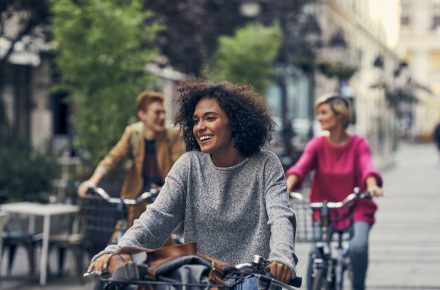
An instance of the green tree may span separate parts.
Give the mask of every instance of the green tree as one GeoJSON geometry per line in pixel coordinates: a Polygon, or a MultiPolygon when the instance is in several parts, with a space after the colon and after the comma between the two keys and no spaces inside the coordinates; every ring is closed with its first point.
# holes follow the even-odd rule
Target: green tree
{"type": "Polygon", "coordinates": [[[103,157],[119,138],[134,112],[136,95],[141,91],[154,85],[155,79],[145,71],[145,65],[158,55],[153,42],[160,27],[150,23],[152,13],[144,9],[141,0],[129,0],[125,1],[113,0],[53,0],[52,4],[54,37],[57,53],[56,63],[61,73],[62,79],[60,87],[69,91],[74,108],[75,145],[82,151],[85,163],[88,168],[96,165],[97,161],[103,157]]]}
{"type": "Polygon", "coordinates": [[[277,24],[270,27],[266,27],[260,24],[249,24],[244,27],[237,30],[234,36],[223,36],[219,38],[219,48],[214,54],[211,64],[207,67],[206,76],[210,79],[218,81],[229,81],[252,85],[257,90],[261,92],[269,85],[269,78],[273,70],[273,63],[277,56],[281,44],[282,34],[280,27],[277,24]]]}
{"type": "Polygon", "coordinates": [[[48,200],[46,193],[52,191],[52,180],[60,176],[60,169],[54,157],[43,154],[32,149],[30,145],[20,140],[11,133],[0,139],[0,204],[5,197],[8,201],[21,200],[48,200]]]}

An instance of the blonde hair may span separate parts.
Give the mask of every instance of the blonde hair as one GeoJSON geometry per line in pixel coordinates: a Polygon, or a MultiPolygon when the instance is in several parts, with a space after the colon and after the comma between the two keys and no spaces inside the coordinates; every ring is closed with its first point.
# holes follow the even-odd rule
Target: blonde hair
{"type": "Polygon", "coordinates": [[[318,107],[324,104],[329,104],[331,109],[335,115],[339,115],[343,116],[342,125],[346,128],[348,127],[352,119],[352,110],[350,101],[337,93],[328,93],[318,98],[315,102],[315,111],[317,111],[318,107]]]}

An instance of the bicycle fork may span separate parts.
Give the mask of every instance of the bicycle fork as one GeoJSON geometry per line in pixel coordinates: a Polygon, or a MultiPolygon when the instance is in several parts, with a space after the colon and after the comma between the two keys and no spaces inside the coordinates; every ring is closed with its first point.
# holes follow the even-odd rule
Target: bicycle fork
{"type": "Polygon", "coordinates": [[[348,257],[348,248],[343,246],[342,242],[342,238],[340,237],[338,242],[338,246],[336,249],[336,256],[334,260],[335,266],[335,290],[343,290],[344,288],[344,274],[349,266],[349,265],[347,261],[348,257]]]}

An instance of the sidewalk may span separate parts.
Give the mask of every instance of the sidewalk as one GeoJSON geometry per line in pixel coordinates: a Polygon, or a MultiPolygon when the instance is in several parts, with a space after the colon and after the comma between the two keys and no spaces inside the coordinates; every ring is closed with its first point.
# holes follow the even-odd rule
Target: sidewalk
{"type": "MultiPolygon", "coordinates": [[[[377,215],[377,222],[372,231],[370,241],[370,266],[368,274],[368,289],[388,290],[407,289],[440,289],[440,233],[439,229],[440,215],[440,157],[433,144],[401,144],[399,151],[395,159],[395,166],[383,172],[386,196],[377,200],[379,207],[377,215]]],[[[5,261],[3,261],[0,289],[5,290],[28,290],[41,289],[35,280],[31,282],[27,276],[27,262],[24,251],[19,251],[17,255],[12,277],[5,277],[5,261]]],[[[52,274],[49,278],[45,289],[80,290],[92,289],[93,283],[89,282],[81,286],[71,272],[73,267],[72,258],[69,253],[66,263],[67,276],[60,278],[52,274]]],[[[296,249],[300,262],[298,266],[298,274],[304,277],[309,245],[305,244],[297,244],[296,249]]],[[[51,256],[51,269],[53,273],[56,269],[56,256],[54,251],[51,256]]]]}
{"type": "Polygon", "coordinates": [[[396,157],[396,167],[383,173],[386,196],[378,201],[379,209],[377,216],[377,224],[373,229],[371,237],[371,245],[370,268],[368,279],[369,289],[440,289],[440,233],[439,229],[440,213],[440,156],[433,144],[402,144],[399,153],[396,157]]]}

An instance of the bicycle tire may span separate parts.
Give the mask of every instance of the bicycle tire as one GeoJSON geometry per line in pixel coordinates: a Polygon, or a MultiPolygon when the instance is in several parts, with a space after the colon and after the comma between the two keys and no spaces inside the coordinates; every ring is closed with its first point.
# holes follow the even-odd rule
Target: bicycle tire
{"type": "Polygon", "coordinates": [[[353,289],[353,273],[350,262],[347,262],[345,265],[343,275],[343,289],[353,289]]]}
{"type": "Polygon", "coordinates": [[[316,275],[312,281],[312,290],[331,290],[330,285],[327,280],[327,270],[325,269],[318,269],[316,275]]]}
{"type": "Polygon", "coordinates": [[[353,274],[350,263],[349,262],[344,264],[341,271],[342,271],[342,273],[338,273],[339,277],[341,277],[341,281],[337,282],[336,285],[335,289],[338,290],[343,290],[343,289],[347,290],[352,289],[353,274]]]}

